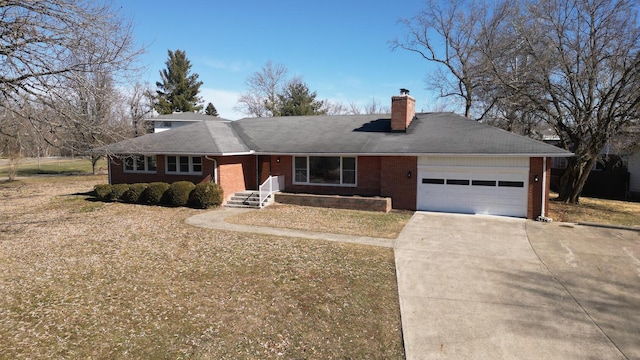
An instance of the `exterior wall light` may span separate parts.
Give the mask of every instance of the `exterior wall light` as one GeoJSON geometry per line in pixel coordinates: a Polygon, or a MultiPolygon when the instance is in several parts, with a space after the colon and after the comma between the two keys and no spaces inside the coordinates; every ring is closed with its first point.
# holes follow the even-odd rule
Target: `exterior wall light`
{"type": "Polygon", "coordinates": [[[534,177],[534,182],[539,182],[539,177],[540,176],[536,175],[534,177]]]}
{"type": "Polygon", "coordinates": [[[412,173],[410,169],[407,173],[407,178],[411,178],[412,177],[412,173]]]}

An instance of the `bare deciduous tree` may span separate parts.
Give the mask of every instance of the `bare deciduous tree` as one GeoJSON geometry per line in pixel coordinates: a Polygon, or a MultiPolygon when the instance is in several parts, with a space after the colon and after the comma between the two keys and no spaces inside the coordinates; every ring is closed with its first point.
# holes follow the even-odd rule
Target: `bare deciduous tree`
{"type": "Polygon", "coordinates": [[[9,181],[15,181],[17,174],[17,170],[25,145],[26,140],[30,137],[28,121],[14,112],[4,109],[0,118],[0,156],[4,157],[8,159],[8,177],[9,181]]]}
{"type": "Polygon", "coordinates": [[[588,176],[602,149],[640,116],[640,28],[637,22],[637,3],[632,0],[532,0],[523,2],[508,0],[497,2],[491,9],[474,2],[463,8],[464,0],[458,0],[443,8],[442,2],[432,1],[421,15],[404,22],[409,34],[404,42],[393,42],[394,46],[416,52],[445,69],[442,77],[435,79],[441,88],[450,89],[449,93],[464,99],[466,116],[476,103],[483,113],[492,115],[492,121],[512,131],[529,134],[540,121],[548,124],[560,138],[561,146],[575,153],[561,179],[559,200],[577,203],[588,176]],[[436,41],[442,42],[443,48],[438,47],[436,41]]]}
{"type": "Polygon", "coordinates": [[[540,0],[528,4],[524,12],[512,21],[516,26],[515,41],[521,44],[519,57],[527,57],[526,67],[519,68],[519,75],[523,81],[502,85],[521,100],[522,107],[536,111],[555,131],[564,147],[577,155],[569,159],[569,164],[560,181],[559,200],[572,203],[577,203],[585,183],[603,148],[613,139],[621,134],[640,114],[640,28],[637,23],[637,3],[631,0],[600,1],[596,0],[540,0]]]}
{"type": "Polygon", "coordinates": [[[370,102],[366,103],[363,110],[364,114],[385,114],[390,113],[390,110],[388,106],[385,106],[381,105],[380,101],[379,101],[374,98],[372,98],[370,102]]]}
{"type": "Polygon", "coordinates": [[[84,71],[69,79],[69,83],[64,87],[65,93],[59,97],[67,98],[66,106],[58,104],[56,108],[62,110],[60,114],[68,124],[75,124],[60,131],[64,134],[62,142],[62,146],[73,153],[90,154],[94,173],[97,161],[101,158],[102,154],[90,152],[92,148],[108,144],[125,138],[127,132],[125,128],[129,125],[126,119],[127,111],[123,95],[116,90],[112,75],[107,71],[97,69],[90,71],[84,71]]]}
{"type": "Polygon", "coordinates": [[[392,49],[401,48],[418,54],[428,61],[439,65],[437,72],[429,75],[429,84],[440,90],[440,97],[452,97],[463,102],[465,117],[471,117],[473,103],[477,96],[477,92],[482,85],[483,63],[479,60],[482,56],[481,44],[480,40],[490,16],[489,8],[486,3],[474,0],[455,0],[443,2],[436,0],[429,0],[422,11],[411,19],[401,20],[401,24],[405,27],[406,35],[404,39],[397,39],[391,42],[392,49]]]}
{"type": "Polygon", "coordinates": [[[87,113],[69,106],[73,99],[82,92],[96,94],[102,82],[96,81],[98,73],[109,75],[111,81],[131,74],[135,67],[135,60],[142,50],[135,47],[130,24],[122,19],[110,3],[100,1],[88,2],[73,0],[2,0],[0,8],[0,107],[16,115],[12,117],[3,117],[0,121],[9,122],[19,118],[25,119],[41,139],[53,146],[69,146],[71,151],[85,151],[87,146],[77,139],[69,141],[70,134],[84,132],[85,139],[97,133],[108,134],[114,129],[99,122],[87,122],[87,113]],[[25,109],[36,108],[41,111],[28,113],[25,109]]]}
{"type": "Polygon", "coordinates": [[[325,100],[323,103],[324,105],[322,110],[328,115],[343,115],[348,114],[348,108],[343,102],[337,101],[331,101],[325,100]]]}
{"type": "Polygon", "coordinates": [[[129,114],[135,137],[151,132],[150,125],[144,123],[144,119],[150,115],[153,111],[154,96],[153,92],[148,83],[142,84],[138,82],[135,83],[127,97],[128,98],[129,114]]]}
{"type": "Polygon", "coordinates": [[[254,73],[245,82],[248,88],[247,92],[241,95],[235,108],[249,116],[258,117],[264,117],[273,116],[277,113],[278,99],[278,94],[280,94],[288,82],[287,77],[288,70],[283,64],[274,64],[269,60],[260,71],[254,73]]]}
{"type": "Polygon", "coordinates": [[[357,103],[352,101],[348,104],[349,108],[348,113],[354,115],[356,115],[361,114],[361,110],[358,104],[357,103]]]}

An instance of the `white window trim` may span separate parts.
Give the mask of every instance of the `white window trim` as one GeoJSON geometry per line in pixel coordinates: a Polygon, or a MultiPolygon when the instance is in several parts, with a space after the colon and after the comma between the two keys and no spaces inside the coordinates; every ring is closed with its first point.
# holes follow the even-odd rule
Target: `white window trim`
{"type": "Polygon", "coordinates": [[[343,187],[357,187],[358,179],[358,158],[355,156],[293,156],[292,163],[292,183],[295,185],[320,186],[343,187]],[[310,157],[338,157],[340,160],[340,184],[320,183],[315,183],[309,182],[309,173],[310,157]],[[343,183],[343,158],[355,158],[355,169],[354,171],[355,181],[353,184],[349,183],[343,183]],[[300,182],[296,181],[296,174],[295,159],[298,158],[307,158],[306,164],[307,164],[306,174],[307,182],[300,182]]]}
{"type": "Polygon", "coordinates": [[[156,174],[157,172],[157,156],[153,155],[154,156],[138,155],[133,155],[135,156],[127,157],[134,161],[134,168],[137,168],[136,163],[137,165],[137,160],[136,162],[137,157],[142,156],[143,158],[144,170],[136,170],[138,169],[130,170],[126,169],[126,160],[128,159],[123,159],[122,167],[124,173],[131,173],[152,174],[156,174]],[[151,157],[155,157],[156,159],[156,169],[154,170],[149,170],[148,167],[148,163],[147,159],[151,157]]]}
{"type": "Polygon", "coordinates": [[[202,169],[204,168],[204,161],[202,161],[202,156],[196,155],[165,155],[165,174],[170,175],[203,175],[202,169]],[[189,163],[189,172],[180,172],[180,164],[179,157],[188,157],[189,163]],[[168,162],[169,157],[176,157],[176,171],[169,171],[168,162]],[[193,171],[193,158],[200,158],[201,160],[200,167],[201,165],[201,171],[197,172],[193,171]]]}

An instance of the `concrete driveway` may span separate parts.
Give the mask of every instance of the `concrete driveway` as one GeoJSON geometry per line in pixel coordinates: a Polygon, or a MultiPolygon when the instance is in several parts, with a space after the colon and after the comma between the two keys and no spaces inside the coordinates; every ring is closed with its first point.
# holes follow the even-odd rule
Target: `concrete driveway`
{"type": "Polygon", "coordinates": [[[637,232],[558,224],[546,224],[510,218],[417,212],[395,242],[395,254],[403,332],[407,359],[625,359],[640,358],[640,236],[637,232]]]}

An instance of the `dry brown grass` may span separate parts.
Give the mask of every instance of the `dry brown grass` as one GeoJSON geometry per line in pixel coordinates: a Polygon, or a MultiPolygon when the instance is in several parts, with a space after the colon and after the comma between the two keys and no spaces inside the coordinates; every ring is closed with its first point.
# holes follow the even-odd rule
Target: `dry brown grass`
{"type": "Polygon", "coordinates": [[[567,204],[555,201],[550,201],[549,211],[550,217],[557,221],[568,222],[591,222],[618,225],[631,226],[640,226],[640,203],[583,197],[580,197],[580,204],[567,204]]]}
{"type": "Polygon", "coordinates": [[[254,211],[238,215],[225,219],[225,221],[238,224],[275,227],[350,235],[364,236],[395,239],[414,213],[407,211],[393,211],[389,213],[325,208],[275,204],[260,211],[254,211]]]}
{"type": "Polygon", "coordinates": [[[69,195],[91,190],[94,184],[105,181],[104,177],[47,180],[35,179],[19,183],[0,184],[0,358],[185,358],[208,359],[264,358],[403,358],[403,353],[393,255],[391,249],[202,229],[184,225],[184,219],[200,210],[91,202],[85,195],[69,195]]]}

